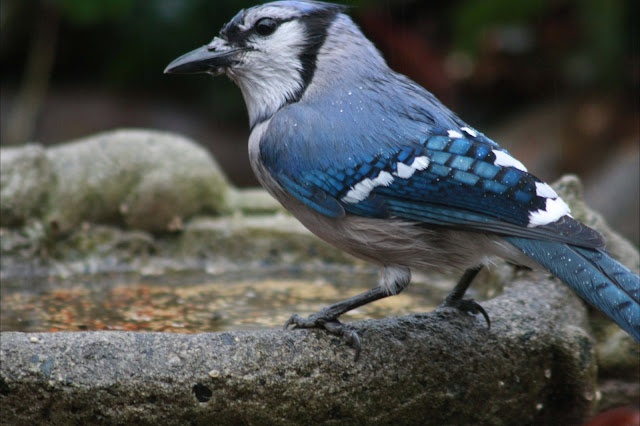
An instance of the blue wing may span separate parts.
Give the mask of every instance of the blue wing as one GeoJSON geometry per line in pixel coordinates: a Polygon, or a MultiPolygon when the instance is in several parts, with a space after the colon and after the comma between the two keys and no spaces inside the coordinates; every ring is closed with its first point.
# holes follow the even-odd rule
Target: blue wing
{"type": "MultiPolygon", "coordinates": [[[[600,247],[604,245],[599,234],[568,216],[568,208],[552,189],[527,171],[521,164],[491,140],[469,128],[455,129],[432,129],[421,139],[395,147],[384,145],[374,153],[352,155],[349,161],[322,162],[320,154],[315,159],[315,167],[296,167],[296,162],[287,168],[270,156],[274,153],[267,149],[262,152],[264,162],[281,185],[305,204],[325,215],[335,217],[351,214],[375,218],[396,217],[432,225],[453,227],[516,236],[568,242],[586,247],[600,247]]],[[[314,163],[314,158],[298,158],[298,161],[314,163]]]]}

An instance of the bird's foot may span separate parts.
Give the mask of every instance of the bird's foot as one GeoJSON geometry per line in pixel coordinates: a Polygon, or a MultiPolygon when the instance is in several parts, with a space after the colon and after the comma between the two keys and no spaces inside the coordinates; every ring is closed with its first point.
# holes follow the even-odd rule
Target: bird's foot
{"type": "Polygon", "coordinates": [[[489,316],[483,307],[477,302],[473,299],[455,299],[453,300],[446,300],[440,307],[451,307],[463,312],[476,315],[481,313],[486,321],[489,330],[491,325],[489,316]]]}
{"type": "Polygon", "coordinates": [[[335,317],[331,315],[323,315],[323,310],[306,318],[302,317],[297,314],[293,314],[285,324],[284,329],[287,330],[291,325],[295,328],[322,328],[326,330],[330,333],[341,338],[341,339],[355,350],[354,362],[358,359],[361,351],[361,344],[360,339],[356,331],[349,326],[342,323],[335,317]]]}

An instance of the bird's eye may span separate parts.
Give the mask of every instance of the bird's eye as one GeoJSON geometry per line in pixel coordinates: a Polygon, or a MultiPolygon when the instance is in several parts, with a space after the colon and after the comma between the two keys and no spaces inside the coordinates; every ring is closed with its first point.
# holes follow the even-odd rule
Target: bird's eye
{"type": "Polygon", "coordinates": [[[262,36],[266,36],[270,35],[274,33],[278,25],[277,21],[271,18],[263,18],[256,22],[254,27],[257,33],[262,36]]]}

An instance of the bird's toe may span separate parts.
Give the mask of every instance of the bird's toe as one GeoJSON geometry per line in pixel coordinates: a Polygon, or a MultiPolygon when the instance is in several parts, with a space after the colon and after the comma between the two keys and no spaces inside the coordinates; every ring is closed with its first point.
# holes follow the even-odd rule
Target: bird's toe
{"type": "Polygon", "coordinates": [[[484,308],[477,302],[473,299],[458,299],[456,300],[448,300],[440,306],[443,307],[449,307],[454,308],[462,312],[468,313],[473,315],[482,314],[490,330],[491,324],[489,316],[484,308]]]}
{"type": "Polygon", "coordinates": [[[361,350],[361,342],[358,333],[349,326],[344,324],[335,318],[324,316],[319,312],[306,318],[294,313],[285,324],[284,329],[287,330],[291,325],[295,328],[321,328],[336,336],[340,337],[344,342],[355,350],[354,360],[358,360],[361,350]]]}

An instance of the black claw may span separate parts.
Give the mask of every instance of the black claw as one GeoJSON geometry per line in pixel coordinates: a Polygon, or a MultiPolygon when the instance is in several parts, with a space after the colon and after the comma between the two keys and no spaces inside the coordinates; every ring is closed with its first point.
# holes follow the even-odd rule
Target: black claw
{"type": "Polygon", "coordinates": [[[442,306],[455,308],[463,312],[474,314],[482,314],[486,322],[489,330],[491,326],[490,318],[487,313],[483,307],[473,299],[456,299],[454,300],[446,300],[442,306]]]}
{"type": "Polygon", "coordinates": [[[338,320],[334,318],[326,318],[320,315],[314,314],[307,318],[304,318],[294,313],[285,324],[283,329],[287,330],[292,325],[296,328],[323,328],[330,333],[341,338],[345,343],[354,348],[355,352],[354,361],[357,361],[361,352],[361,342],[357,332],[353,330],[348,326],[342,323],[338,320]]]}
{"type": "Polygon", "coordinates": [[[361,350],[361,344],[359,336],[356,331],[353,330],[348,326],[342,323],[337,320],[326,322],[323,326],[326,330],[335,335],[341,337],[344,342],[353,348],[354,348],[355,352],[354,361],[358,360],[361,350]]]}
{"type": "Polygon", "coordinates": [[[353,330],[348,330],[344,336],[345,342],[355,350],[354,361],[358,361],[361,351],[361,343],[358,333],[353,330]]]}
{"type": "Polygon", "coordinates": [[[288,330],[289,326],[294,325],[296,325],[296,321],[297,321],[299,317],[297,314],[293,314],[287,321],[284,326],[283,328],[284,330],[288,330]]]}
{"type": "Polygon", "coordinates": [[[478,308],[480,312],[483,316],[486,321],[488,328],[489,330],[491,326],[491,324],[490,319],[487,313],[483,307],[479,304],[477,304],[478,308]]]}

